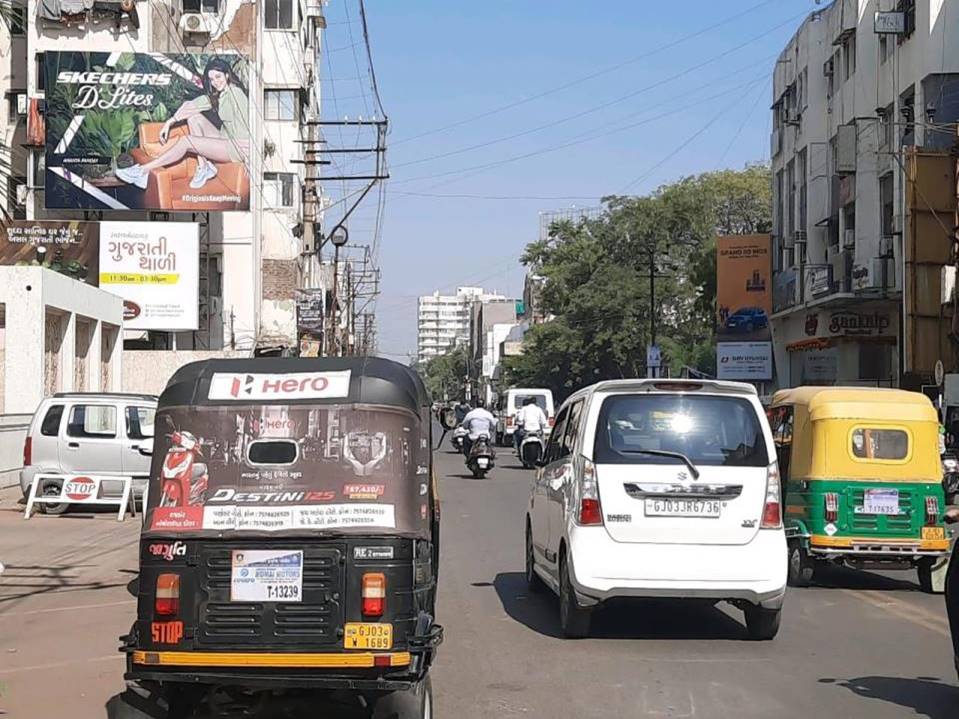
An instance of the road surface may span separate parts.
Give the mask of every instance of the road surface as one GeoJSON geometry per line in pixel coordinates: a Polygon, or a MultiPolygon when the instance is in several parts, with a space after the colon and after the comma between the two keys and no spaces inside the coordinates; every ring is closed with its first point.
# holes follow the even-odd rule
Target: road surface
{"type": "MultiPolygon", "coordinates": [[[[826,586],[789,591],[780,635],[774,642],[748,642],[739,611],[656,601],[610,606],[595,617],[593,638],[570,642],[559,637],[555,598],[527,595],[523,573],[523,519],[530,473],[520,469],[509,451],[502,449],[499,465],[488,480],[472,480],[458,456],[441,449],[436,456],[444,514],[439,613],[447,633],[433,675],[437,717],[458,719],[524,717],[532,719],[662,717],[745,718],[920,717],[951,719],[959,716],[959,697],[942,597],[920,594],[911,574],[878,575],[839,571],[829,574],[826,586]]],[[[129,628],[135,607],[126,585],[135,577],[137,523],[118,523],[107,514],[21,520],[7,491],[0,506],[0,559],[7,568],[0,580],[0,717],[65,717],[80,719],[109,718],[111,698],[124,688],[116,638],[129,628]]],[[[268,711],[267,716],[337,716],[314,708],[291,714],[268,711]]]]}

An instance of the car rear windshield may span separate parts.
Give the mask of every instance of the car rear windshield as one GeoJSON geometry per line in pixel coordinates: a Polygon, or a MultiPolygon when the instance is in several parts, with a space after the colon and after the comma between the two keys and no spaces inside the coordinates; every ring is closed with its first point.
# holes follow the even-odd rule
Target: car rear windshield
{"type": "Polygon", "coordinates": [[[677,458],[646,454],[646,450],[682,453],[696,465],[754,467],[767,466],[769,460],[761,423],[754,406],[744,398],[708,395],[674,394],[631,394],[606,397],[602,405],[597,427],[594,453],[597,464],[656,464],[677,463],[677,458]]]}
{"type": "Polygon", "coordinates": [[[533,398],[538,406],[545,412],[547,412],[547,397],[545,394],[537,393],[531,393],[527,394],[516,394],[512,395],[512,408],[517,409],[521,408],[529,398],[533,398]]]}

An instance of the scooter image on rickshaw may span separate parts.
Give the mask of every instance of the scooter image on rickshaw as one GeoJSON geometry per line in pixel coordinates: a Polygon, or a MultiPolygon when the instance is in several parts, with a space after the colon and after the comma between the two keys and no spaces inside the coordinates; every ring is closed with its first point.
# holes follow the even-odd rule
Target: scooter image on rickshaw
{"type": "Polygon", "coordinates": [[[432,715],[430,668],[444,633],[435,616],[439,539],[439,504],[433,477],[430,399],[417,373],[402,365],[378,358],[261,358],[197,362],[183,367],[170,380],[158,403],[157,420],[172,429],[156,442],[141,540],[136,620],[122,640],[129,694],[169,719],[192,717],[199,706],[214,705],[223,696],[261,704],[319,694],[351,705],[371,717],[428,717],[432,715]]]}

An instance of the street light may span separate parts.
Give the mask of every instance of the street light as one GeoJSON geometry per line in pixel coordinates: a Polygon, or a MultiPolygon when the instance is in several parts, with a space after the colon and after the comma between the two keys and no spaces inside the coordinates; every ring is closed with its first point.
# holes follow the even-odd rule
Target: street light
{"type": "Polygon", "coordinates": [[[341,224],[334,227],[328,238],[334,246],[332,301],[330,316],[331,323],[329,336],[331,341],[329,346],[330,354],[339,356],[340,352],[338,290],[338,277],[339,255],[340,248],[347,244],[349,235],[347,228],[341,224]]]}

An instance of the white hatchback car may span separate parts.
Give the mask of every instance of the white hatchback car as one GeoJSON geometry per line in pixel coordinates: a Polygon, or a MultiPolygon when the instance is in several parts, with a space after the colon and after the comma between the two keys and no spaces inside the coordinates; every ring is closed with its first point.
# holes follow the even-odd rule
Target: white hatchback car
{"type": "Polygon", "coordinates": [[[755,389],[747,384],[716,381],[648,380],[603,381],[573,394],[560,408],[541,468],[532,483],[526,523],[526,575],[532,590],[545,584],[559,595],[561,628],[567,638],[587,636],[592,609],[606,599],[624,597],[663,597],[726,600],[743,609],[750,638],[771,639],[777,634],[786,587],[786,543],[782,521],[780,481],[773,438],[755,389]]]}

